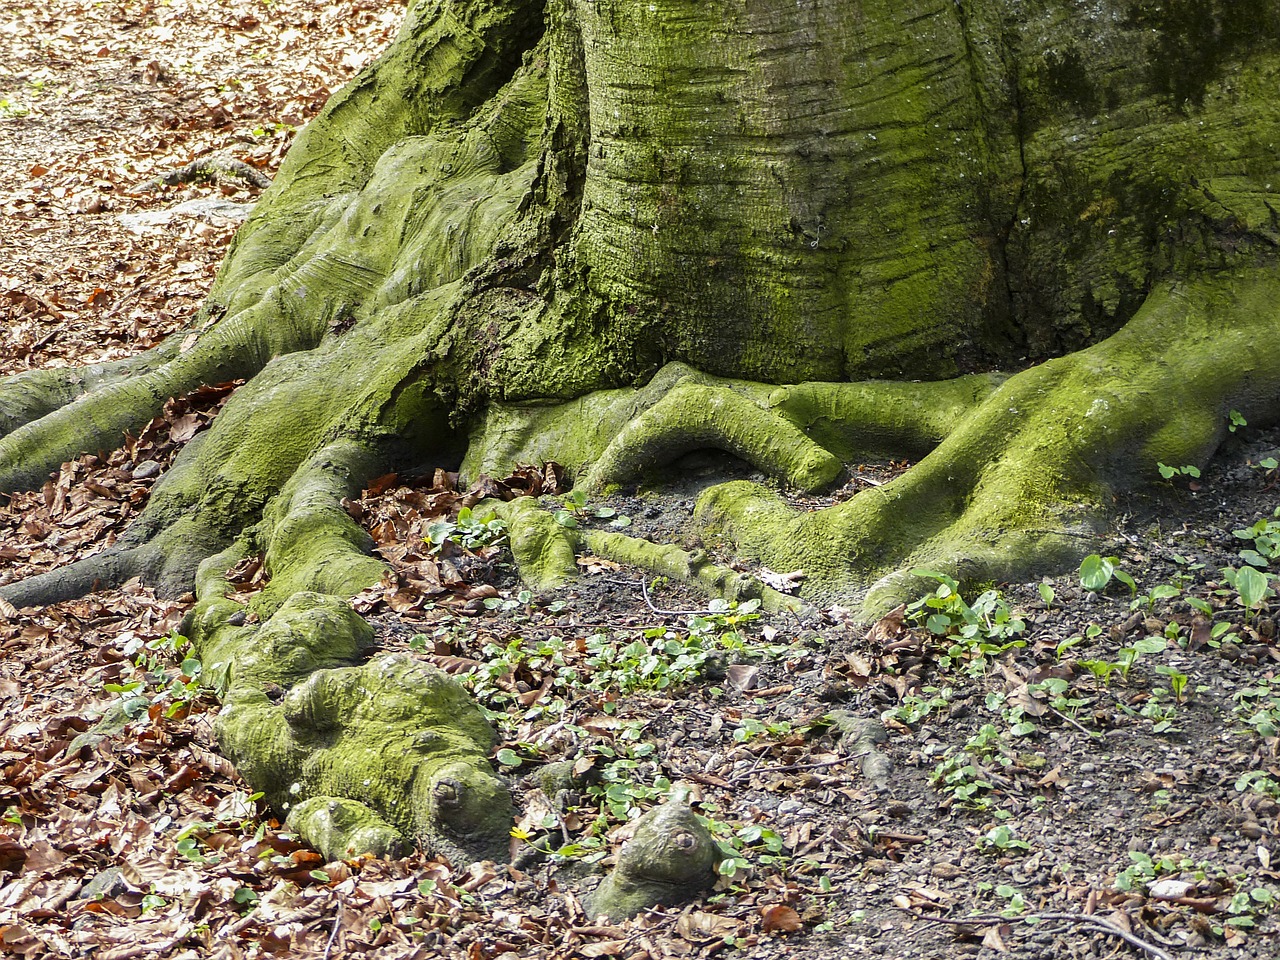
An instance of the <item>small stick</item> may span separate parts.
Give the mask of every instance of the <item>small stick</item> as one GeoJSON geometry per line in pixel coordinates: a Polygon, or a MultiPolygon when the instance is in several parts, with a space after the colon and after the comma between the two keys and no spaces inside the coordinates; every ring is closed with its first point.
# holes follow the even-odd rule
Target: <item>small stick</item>
{"type": "Polygon", "coordinates": [[[340,925],[342,904],[339,901],[335,914],[330,935],[323,954],[323,960],[329,960],[333,946],[337,936],[340,925]]]}
{"type": "Polygon", "coordinates": [[[1102,739],[1102,734],[1094,731],[1090,731],[1075,720],[1054,708],[1050,707],[1050,711],[1066,722],[1074,726],[1092,739],[1102,739]]]}
{"type": "Polygon", "coordinates": [[[720,612],[709,609],[695,610],[669,610],[659,609],[650,598],[646,581],[642,579],[639,583],[645,601],[652,612],[661,616],[705,616],[720,612]]]}
{"type": "Polygon", "coordinates": [[[747,781],[758,774],[782,773],[830,767],[849,762],[858,758],[845,756],[830,760],[763,768],[755,767],[746,773],[733,778],[729,782],[734,784],[747,781]]]}

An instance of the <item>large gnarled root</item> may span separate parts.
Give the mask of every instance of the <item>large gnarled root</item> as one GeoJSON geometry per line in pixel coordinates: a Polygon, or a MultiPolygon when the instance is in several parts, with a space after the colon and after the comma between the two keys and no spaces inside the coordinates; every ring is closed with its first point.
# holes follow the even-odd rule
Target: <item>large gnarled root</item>
{"type": "Polygon", "coordinates": [[[1272,334],[1280,307],[1280,283],[1268,273],[1203,279],[1154,291],[1138,315],[1117,334],[1093,347],[1014,375],[974,409],[932,453],[901,478],[825,510],[799,515],[773,492],[741,481],[704,492],[697,511],[703,522],[724,531],[739,548],[778,569],[802,568],[808,576],[806,596],[818,599],[865,598],[864,614],[872,617],[921,590],[910,569],[926,566],[975,580],[1018,578],[1064,564],[1096,547],[1114,495],[1158,479],[1157,462],[1203,465],[1223,437],[1230,408],[1239,409],[1252,423],[1265,424],[1280,416],[1280,345],[1272,334]]]}
{"type": "Polygon", "coordinates": [[[691,810],[683,796],[675,796],[666,803],[651,810],[636,822],[633,835],[620,851],[616,868],[587,899],[586,910],[592,919],[606,916],[615,921],[628,919],[658,904],[674,905],[710,887],[716,879],[715,868],[720,858],[718,846],[706,827],[691,810]]]}
{"type": "Polygon", "coordinates": [[[519,498],[509,502],[483,501],[475,509],[499,514],[508,524],[511,550],[523,582],[533,590],[546,591],[562,587],[577,576],[577,554],[587,552],[621,563],[640,567],[655,575],[698,585],[711,596],[731,601],[758,598],[766,611],[798,610],[801,606],[798,600],[780,593],[751,576],[712,562],[705,550],[686,551],[672,544],[661,544],[608,531],[569,529],[556,522],[552,513],[543,509],[531,498],[519,498]]]}
{"type": "Polygon", "coordinates": [[[718,449],[734,455],[767,474],[802,490],[818,490],[836,480],[843,460],[878,455],[923,455],[945,437],[965,415],[1004,379],[994,374],[936,382],[811,383],[780,386],[708,376],[682,363],[670,363],[641,388],[599,391],[556,407],[493,403],[473,436],[462,470],[465,476],[500,472],[517,462],[559,461],[578,482],[593,490],[635,479],[664,467],[681,454],[697,449],[718,449]]]}
{"type": "Polygon", "coordinates": [[[384,854],[400,841],[388,825],[408,839],[455,859],[504,858],[511,821],[510,793],[486,762],[494,735],[482,713],[458,683],[436,669],[403,656],[387,655],[359,664],[373,640],[372,629],[341,599],[324,594],[295,593],[264,624],[252,625],[229,615],[229,600],[203,602],[186,627],[211,676],[224,685],[223,708],[216,723],[219,743],[242,773],[279,810],[288,813],[303,834],[326,848],[344,851],[351,843],[377,843],[384,854]]]}

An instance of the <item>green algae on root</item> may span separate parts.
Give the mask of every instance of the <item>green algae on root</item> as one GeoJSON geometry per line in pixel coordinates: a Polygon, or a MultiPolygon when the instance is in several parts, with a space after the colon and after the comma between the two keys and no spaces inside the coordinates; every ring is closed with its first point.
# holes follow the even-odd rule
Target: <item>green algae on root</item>
{"type": "Polygon", "coordinates": [[[713,837],[682,796],[677,796],[644,814],[636,823],[633,835],[620,850],[616,866],[585,903],[588,916],[593,920],[605,916],[614,921],[626,920],[658,904],[671,906],[696,895],[714,884],[720,851],[713,837]]]}

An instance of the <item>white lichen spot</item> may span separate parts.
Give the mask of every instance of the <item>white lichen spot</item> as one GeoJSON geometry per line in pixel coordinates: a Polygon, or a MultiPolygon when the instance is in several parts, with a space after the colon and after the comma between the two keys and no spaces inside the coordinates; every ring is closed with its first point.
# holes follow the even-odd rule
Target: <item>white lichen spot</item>
{"type": "Polygon", "coordinates": [[[1106,414],[1110,409],[1109,404],[1105,399],[1099,398],[1094,400],[1089,409],[1084,416],[1088,417],[1092,417],[1098,414],[1106,414]]]}
{"type": "Polygon", "coordinates": [[[295,782],[290,785],[289,790],[290,795],[296,796],[300,794],[302,790],[302,786],[299,782],[295,782]]]}

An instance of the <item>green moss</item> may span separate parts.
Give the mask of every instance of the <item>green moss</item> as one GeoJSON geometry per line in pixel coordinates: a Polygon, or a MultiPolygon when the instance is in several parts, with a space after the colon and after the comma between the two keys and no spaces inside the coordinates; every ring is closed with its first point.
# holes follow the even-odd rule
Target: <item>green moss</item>
{"type": "Polygon", "coordinates": [[[1280,346],[1267,332],[1276,323],[1280,284],[1269,271],[1207,278],[1158,289],[1124,330],[1096,346],[1014,375],[994,391],[931,453],[904,476],[827,510],[795,514],[776,494],[743,481],[710,489],[699,499],[698,516],[774,569],[805,570],[804,597],[815,601],[870,594],[866,611],[873,614],[901,600],[914,582],[901,572],[917,565],[942,569],[973,579],[1025,577],[1087,553],[1115,490],[1157,480],[1156,461],[1203,464],[1222,436],[1228,408],[1242,402],[1267,419],[1280,413],[1280,346]]]}
{"type": "MultiPolygon", "coordinates": [[[[220,745],[245,776],[279,810],[287,812],[300,803],[320,797],[355,800],[419,844],[458,859],[503,858],[512,817],[510,797],[505,785],[491,773],[486,757],[492,743],[492,732],[480,711],[456,682],[433,668],[402,657],[382,656],[362,666],[315,670],[291,688],[277,705],[256,684],[232,682],[216,727],[220,745]]],[[[282,609],[272,620],[280,631],[290,629],[295,620],[282,609]]],[[[296,628],[305,634],[305,622],[296,628]]]]}
{"type": "Polygon", "coordinates": [[[593,919],[604,917],[617,921],[628,919],[659,904],[672,906],[710,887],[716,880],[716,866],[720,858],[718,846],[704,825],[680,797],[649,811],[636,822],[634,834],[619,853],[617,865],[587,901],[587,915],[593,919]]]}
{"type": "Polygon", "coordinates": [[[319,851],[326,861],[355,858],[366,854],[376,857],[399,857],[408,853],[404,839],[398,831],[365,805],[345,798],[314,797],[295,806],[287,817],[287,826],[298,834],[303,841],[319,851]]]}
{"type": "Polygon", "coordinates": [[[508,523],[510,548],[523,582],[535,591],[546,591],[562,586],[577,575],[575,548],[577,540],[568,529],[557,523],[551,513],[540,508],[533,498],[520,497],[509,502],[483,501],[475,509],[480,512],[495,511],[508,523]]]}

